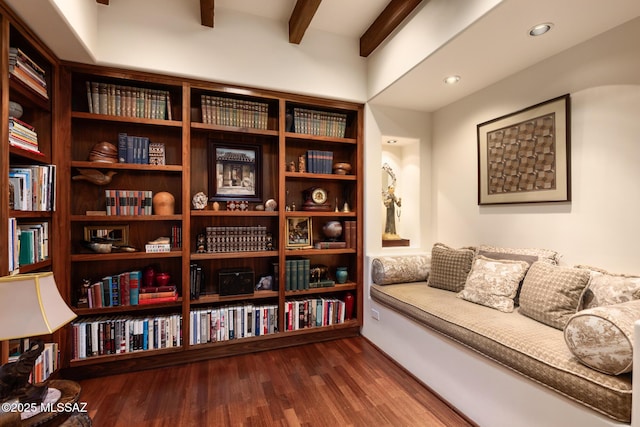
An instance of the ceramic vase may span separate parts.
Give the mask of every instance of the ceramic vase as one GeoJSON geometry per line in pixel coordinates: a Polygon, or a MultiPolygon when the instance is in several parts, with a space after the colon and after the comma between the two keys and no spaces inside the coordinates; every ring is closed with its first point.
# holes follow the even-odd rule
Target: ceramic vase
{"type": "Polygon", "coordinates": [[[342,284],[346,283],[348,276],[348,274],[347,267],[337,267],[336,272],[336,279],[337,283],[342,284]]]}

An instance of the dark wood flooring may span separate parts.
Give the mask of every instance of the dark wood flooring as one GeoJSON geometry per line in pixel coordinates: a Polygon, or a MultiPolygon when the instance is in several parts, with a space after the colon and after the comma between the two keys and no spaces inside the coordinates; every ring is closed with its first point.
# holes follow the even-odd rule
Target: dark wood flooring
{"type": "Polygon", "coordinates": [[[97,378],[80,381],[82,392],[80,401],[86,402],[95,427],[134,426],[341,426],[468,426],[472,425],[363,338],[358,337],[187,364],[179,366],[97,378]]]}

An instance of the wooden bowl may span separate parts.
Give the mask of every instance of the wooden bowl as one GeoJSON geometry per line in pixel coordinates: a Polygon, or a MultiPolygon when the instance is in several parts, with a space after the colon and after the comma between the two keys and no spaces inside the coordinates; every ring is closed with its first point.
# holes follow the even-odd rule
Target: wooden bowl
{"type": "Polygon", "coordinates": [[[106,141],[102,141],[94,145],[90,153],[89,157],[89,161],[95,162],[114,163],[118,163],[118,149],[112,144],[106,141]]]}
{"type": "Polygon", "coordinates": [[[348,175],[352,168],[350,164],[345,162],[338,162],[333,164],[333,170],[334,174],[343,175],[348,175]]]}

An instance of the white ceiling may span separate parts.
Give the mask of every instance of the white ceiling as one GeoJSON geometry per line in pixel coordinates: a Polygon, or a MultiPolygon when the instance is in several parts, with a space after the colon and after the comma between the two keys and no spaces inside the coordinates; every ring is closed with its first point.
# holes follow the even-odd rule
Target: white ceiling
{"type": "MultiPolygon", "coordinates": [[[[640,16],[640,0],[504,0],[503,2],[437,50],[383,91],[370,100],[374,104],[398,107],[421,111],[434,111],[500,80],[634,18],[640,16]],[[550,33],[535,39],[528,36],[529,27],[542,22],[552,22],[555,26],[550,33]],[[443,79],[451,73],[463,77],[459,84],[453,86],[443,85],[443,79]]],[[[323,0],[309,28],[359,38],[388,3],[388,0],[323,0]]],[[[216,8],[225,8],[287,22],[296,0],[216,0],[216,8]]],[[[636,43],[640,41],[630,39],[629,43],[636,43]]]]}

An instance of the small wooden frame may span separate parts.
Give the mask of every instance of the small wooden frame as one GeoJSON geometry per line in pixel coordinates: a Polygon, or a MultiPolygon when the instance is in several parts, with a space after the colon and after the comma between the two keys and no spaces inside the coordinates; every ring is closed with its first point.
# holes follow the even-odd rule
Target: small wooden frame
{"type": "Polygon", "coordinates": [[[287,239],[286,248],[306,248],[312,246],[312,226],[311,217],[287,217],[286,227],[287,239]]]}
{"type": "Polygon", "coordinates": [[[129,225],[93,225],[84,227],[84,238],[86,242],[99,241],[104,241],[105,243],[109,242],[116,246],[124,246],[128,245],[129,233],[129,225]]]}

